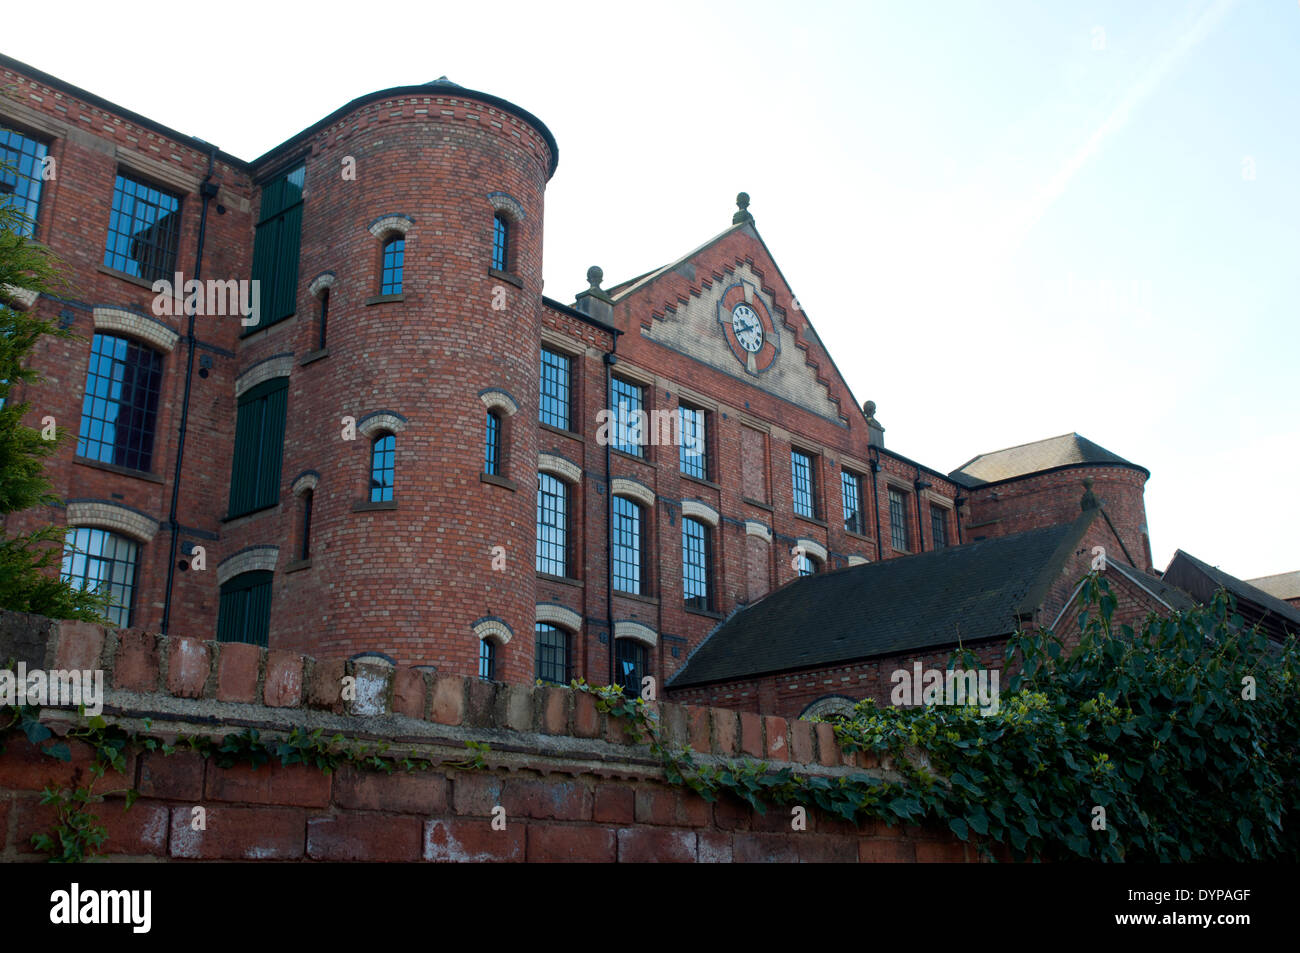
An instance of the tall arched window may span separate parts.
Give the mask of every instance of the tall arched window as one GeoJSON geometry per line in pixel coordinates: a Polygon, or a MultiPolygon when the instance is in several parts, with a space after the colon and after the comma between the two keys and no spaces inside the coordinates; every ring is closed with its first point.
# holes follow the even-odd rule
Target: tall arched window
{"type": "Polygon", "coordinates": [[[102,529],[87,527],[71,527],[67,530],[63,555],[61,578],[78,588],[107,592],[112,598],[112,603],[106,615],[118,627],[127,627],[131,620],[139,546],[136,541],[102,529]]]}
{"type": "Polygon", "coordinates": [[[481,638],[480,642],[479,663],[479,677],[484,680],[491,681],[496,680],[496,644],[491,638],[481,638]]]}
{"type": "Polygon", "coordinates": [[[797,554],[798,567],[797,572],[799,576],[809,576],[815,574],[820,571],[820,565],[816,557],[811,556],[801,552],[797,554]]]}
{"type": "Polygon", "coordinates": [[[536,623],[535,630],[536,662],[536,678],[542,681],[557,684],[567,684],[569,680],[569,633],[565,630],[547,623],[536,623]]]}
{"type": "Polygon", "coordinates": [[[501,475],[502,420],[499,413],[494,410],[488,410],[486,418],[484,474],[501,475]]]}
{"type": "Polygon", "coordinates": [[[563,577],[569,576],[568,543],[568,487],[563,481],[548,473],[538,473],[536,572],[563,577]]]}
{"type": "Polygon", "coordinates": [[[372,454],[370,488],[370,502],[385,502],[392,501],[394,497],[395,467],[395,436],[391,433],[382,433],[375,438],[372,447],[372,454]]]}
{"type": "Polygon", "coordinates": [[[613,585],[616,590],[633,594],[642,594],[645,583],[644,571],[646,562],[644,558],[643,507],[627,497],[615,496],[613,502],[613,585]]]}
{"type": "Polygon", "coordinates": [[[122,337],[96,332],[93,340],[84,396],[77,449],[78,456],[146,472],[151,472],[157,410],[162,372],[162,355],[152,349],[122,337]]]}
{"type": "Polygon", "coordinates": [[[403,293],[404,245],[404,235],[397,235],[388,239],[383,247],[382,272],[380,294],[385,295],[403,293]]]}
{"type": "Polygon", "coordinates": [[[301,493],[302,500],[300,552],[299,558],[303,560],[309,559],[311,554],[311,527],[314,490],[308,489],[301,493]]]}
{"type": "Polygon", "coordinates": [[[617,684],[623,687],[625,697],[632,698],[638,697],[642,689],[642,680],[649,672],[649,653],[646,645],[633,639],[620,638],[615,640],[615,679],[617,684]]]}
{"type": "Polygon", "coordinates": [[[683,558],[683,586],[685,606],[706,611],[712,609],[712,587],[710,583],[712,572],[712,554],[709,527],[693,518],[682,518],[683,558]]]}
{"type": "Polygon", "coordinates": [[[492,268],[503,272],[509,270],[509,256],[510,222],[501,211],[494,214],[493,231],[493,241],[492,268]]]}

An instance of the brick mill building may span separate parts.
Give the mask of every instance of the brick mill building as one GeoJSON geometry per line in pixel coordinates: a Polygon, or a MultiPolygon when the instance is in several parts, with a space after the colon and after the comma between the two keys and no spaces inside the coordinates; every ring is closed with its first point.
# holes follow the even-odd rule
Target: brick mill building
{"type": "MultiPolygon", "coordinates": [[[[596,267],[571,304],[542,294],[544,194],[559,161],[556,140],[539,119],[507,101],[442,80],[365,94],[249,162],[1,56],[0,154],[17,169],[4,175],[6,199],[31,215],[33,235],[65,262],[67,283],[40,297],[11,293],[10,304],[48,316],[78,336],[41,341],[33,358],[46,380],[9,396],[30,403],[31,426],[51,415],[69,436],[46,466],[62,505],[9,518],[8,533],[55,521],[68,527],[63,573],[81,584],[111,587],[117,626],[264,645],[327,659],[367,657],[506,681],[672,681],[709,635],[802,577],[916,558],[912,598],[943,599],[947,576],[926,574],[944,558],[988,571],[999,552],[1017,563],[1028,588],[1005,596],[1038,620],[1092,544],[1106,545],[1142,597],[1169,606],[1152,568],[1143,497],[1148,472],[1074,433],[981,456],[949,474],[887,449],[874,405],[852,394],[757,231],[743,194],[729,227],[670,264],[610,286],[596,267]],[[1094,502],[1079,508],[1083,480],[1094,502]]],[[[861,667],[783,694],[773,686],[763,705],[797,714],[822,698],[861,698],[861,667]]],[[[724,667],[679,687],[685,697],[755,708],[759,698],[724,667]]],[[[778,665],[820,671],[829,658],[799,656],[796,646],[778,665]]],[[[929,632],[920,642],[876,647],[896,655],[937,648],[929,632]]]]}

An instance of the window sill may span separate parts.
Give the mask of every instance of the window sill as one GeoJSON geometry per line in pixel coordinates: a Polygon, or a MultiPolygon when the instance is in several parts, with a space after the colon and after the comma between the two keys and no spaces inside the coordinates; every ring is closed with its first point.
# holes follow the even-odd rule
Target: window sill
{"type": "Polygon", "coordinates": [[[701,616],[719,620],[723,618],[723,614],[712,610],[704,610],[693,608],[689,606],[684,606],[684,611],[688,614],[701,616]]]}
{"type": "Polygon", "coordinates": [[[152,473],[96,460],[78,455],[74,455],[74,463],[89,467],[136,478],[158,484],[164,484],[163,478],[152,473]]]}
{"type": "Polygon", "coordinates": [[[522,289],[524,288],[523,280],[516,275],[512,273],[502,271],[489,267],[488,274],[492,277],[499,279],[522,289]]]}
{"type": "Polygon", "coordinates": [[[854,531],[845,529],[845,534],[850,537],[866,542],[872,542],[871,537],[869,537],[864,534],[854,531]]]}
{"type": "Polygon", "coordinates": [[[309,352],[304,355],[299,362],[300,366],[304,366],[329,356],[330,352],[328,348],[323,348],[309,352]]]}
{"type": "Polygon", "coordinates": [[[479,478],[481,482],[501,487],[511,491],[517,491],[517,484],[512,480],[493,474],[481,473],[479,478]]]}
{"type": "Polygon", "coordinates": [[[287,574],[312,567],[312,561],[310,557],[304,559],[296,560],[285,565],[282,572],[287,574]]]}
{"type": "Polygon", "coordinates": [[[629,599],[652,605],[658,606],[660,602],[659,598],[657,597],[631,593],[615,589],[613,593],[615,597],[629,599]]]}
{"type": "Polygon", "coordinates": [[[355,501],[352,505],[352,512],[358,512],[394,510],[398,509],[396,500],[388,501],[355,501]]]}
{"type": "Polygon", "coordinates": [[[289,324],[296,316],[296,312],[278,319],[267,321],[260,321],[257,325],[242,328],[239,337],[241,343],[249,340],[260,334],[267,332],[274,328],[289,324]]]}
{"type": "Polygon", "coordinates": [[[913,551],[906,549],[898,549],[891,546],[891,552],[898,556],[902,556],[913,555],[913,551]]]}
{"type": "Polygon", "coordinates": [[[704,478],[696,477],[686,473],[680,473],[681,477],[685,480],[720,491],[721,485],[704,478]]]}
{"type": "Polygon", "coordinates": [[[749,505],[765,510],[769,512],[774,512],[773,506],[747,497],[742,497],[742,502],[749,505]]]}
{"type": "Polygon", "coordinates": [[[224,524],[269,511],[275,509],[279,503],[278,498],[275,502],[252,510],[227,515],[221,518],[220,522],[224,524]]]}
{"type": "Polygon", "coordinates": [[[367,298],[364,303],[367,306],[386,303],[399,302],[404,301],[404,293],[398,293],[394,294],[387,294],[375,295],[367,298]]]}
{"type": "Polygon", "coordinates": [[[580,433],[551,425],[543,422],[539,422],[539,428],[580,442],[585,442],[585,438],[580,433]]]}
{"type": "MultiPolygon", "coordinates": [[[[96,268],[99,273],[111,276],[133,284],[151,291],[153,290],[153,283],[142,278],[125,272],[110,268],[101,264],[96,268]]],[[[166,280],[170,283],[173,275],[169,274],[166,280]]]]}
{"type": "Polygon", "coordinates": [[[581,580],[568,577],[564,577],[538,571],[535,575],[538,580],[553,582],[571,586],[578,588],[585,588],[585,582],[581,580]]]}
{"type": "Polygon", "coordinates": [[[794,516],[798,520],[816,525],[822,528],[827,528],[827,524],[824,520],[795,513],[794,516]]]}

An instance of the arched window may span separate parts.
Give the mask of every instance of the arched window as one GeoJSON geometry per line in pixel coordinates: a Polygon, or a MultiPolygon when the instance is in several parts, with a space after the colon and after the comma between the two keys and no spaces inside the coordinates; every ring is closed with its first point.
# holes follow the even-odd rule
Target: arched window
{"type": "Polygon", "coordinates": [[[79,456],[144,472],[151,471],[157,410],[162,372],[162,356],[157,351],[128,339],[109,334],[95,333],[93,340],[84,396],[77,451],[79,456]]]}
{"type": "Polygon", "coordinates": [[[685,606],[706,611],[712,609],[712,588],[710,582],[712,574],[712,551],[709,527],[697,520],[690,518],[682,518],[683,559],[683,586],[685,606]]]}
{"type": "Polygon", "coordinates": [[[221,586],[218,613],[218,641],[248,643],[265,647],[268,643],[273,574],[269,571],[249,571],[236,576],[221,586]]]}
{"type": "Polygon", "coordinates": [[[556,576],[567,577],[569,573],[568,546],[568,487],[563,481],[548,473],[538,473],[536,571],[556,576]]]}
{"type": "Polygon", "coordinates": [[[397,235],[388,239],[383,246],[382,270],[380,295],[402,294],[403,286],[404,252],[404,235],[397,235]]]}
{"type": "Polygon", "coordinates": [[[310,539],[314,490],[308,489],[301,493],[302,503],[302,516],[300,550],[300,559],[305,560],[311,556],[310,539]]]}
{"type": "Polygon", "coordinates": [[[570,681],[569,670],[569,633],[565,630],[547,623],[536,623],[535,630],[536,662],[536,678],[544,682],[559,684],[566,684],[570,681]]]}
{"type": "Polygon", "coordinates": [[[798,567],[797,571],[799,576],[809,576],[817,573],[821,571],[820,563],[816,557],[810,556],[805,553],[801,552],[797,554],[797,563],[798,567]]]}
{"type": "Polygon", "coordinates": [[[616,590],[633,594],[641,594],[645,585],[645,572],[643,520],[643,508],[633,500],[620,496],[614,496],[613,502],[613,583],[616,590]]]}
{"type": "Polygon", "coordinates": [[[375,438],[372,447],[372,454],[370,488],[370,502],[385,502],[392,501],[394,497],[395,467],[395,436],[391,433],[382,433],[375,438]]]}
{"type": "Polygon", "coordinates": [[[632,698],[638,697],[642,689],[642,680],[649,672],[649,656],[648,647],[642,642],[627,638],[615,639],[615,679],[617,684],[623,687],[625,697],[632,698]]]}
{"type": "Polygon", "coordinates": [[[501,475],[502,420],[498,412],[494,410],[488,410],[486,418],[484,473],[491,475],[501,475]]]}
{"type": "Polygon", "coordinates": [[[488,638],[481,638],[480,642],[479,663],[479,678],[488,681],[493,681],[496,677],[496,643],[488,638]]]}
{"type": "Polygon", "coordinates": [[[494,216],[493,229],[493,239],[492,268],[504,272],[509,270],[509,237],[510,222],[503,212],[496,212],[494,216]]]}
{"type": "Polygon", "coordinates": [[[70,527],[66,534],[63,554],[61,578],[77,588],[108,592],[112,598],[112,605],[107,611],[107,617],[118,627],[130,626],[131,619],[139,545],[136,541],[102,529],[87,527],[70,527]]]}

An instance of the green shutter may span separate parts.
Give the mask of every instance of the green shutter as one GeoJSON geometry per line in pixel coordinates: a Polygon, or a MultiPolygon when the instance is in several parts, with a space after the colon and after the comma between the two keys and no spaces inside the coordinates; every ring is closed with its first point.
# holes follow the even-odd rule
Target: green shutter
{"type": "Polygon", "coordinates": [[[282,456],[284,439],[288,388],[286,378],[281,378],[279,388],[267,394],[264,399],[265,405],[260,453],[259,480],[257,488],[257,507],[274,505],[279,498],[282,456]]]}
{"type": "Polygon", "coordinates": [[[261,315],[259,323],[244,330],[246,335],[295,314],[302,215],[302,187],[306,167],[301,166],[263,186],[258,225],[256,229],[252,277],[259,285],[261,315]]]}
{"type": "Polygon", "coordinates": [[[261,427],[264,404],[261,400],[241,401],[238,407],[231,479],[229,515],[233,517],[252,510],[256,481],[256,469],[258,464],[261,427]]]}
{"type": "Polygon", "coordinates": [[[278,503],[287,403],[288,379],[281,377],[260,384],[241,396],[238,407],[230,492],[229,517],[234,517],[278,503]]]}
{"type": "Polygon", "coordinates": [[[264,647],[268,645],[272,581],[272,573],[268,571],[254,571],[241,574],[230,580],[221,587],[217,639],[223,642],[244,642],[264,647]]]}

